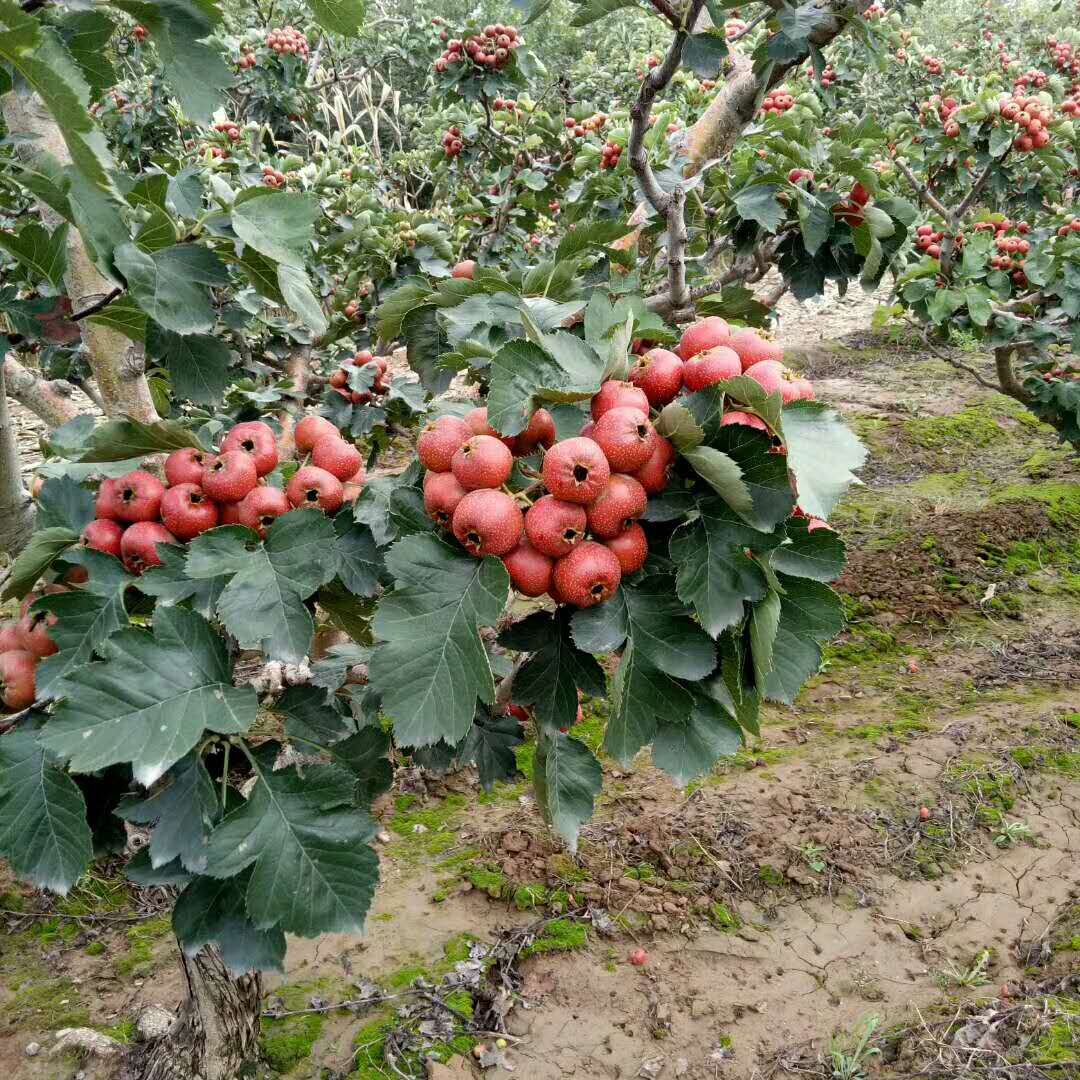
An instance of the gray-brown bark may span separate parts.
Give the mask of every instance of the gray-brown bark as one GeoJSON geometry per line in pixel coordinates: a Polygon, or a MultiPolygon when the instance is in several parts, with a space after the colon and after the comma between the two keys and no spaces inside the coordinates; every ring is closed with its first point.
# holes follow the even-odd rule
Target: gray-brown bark
{"type": "MultiPolygon", "coordinates": [[[[111,416],[126,415],[147,423],[159,420],[145,376],[145,360],[142,346],[113,329],[87,321],[82,324],[83,342],[99,393],[106,411],[111,416]]],[[[49,153],[63,164],[70,164],[71,156],[58,127],[39,97],[10,92],[0,99],[8,131],[35,136],[17,145],[18,152],[29,159],[40,153],[49,153]]],[[[64,277],[65,289],[75,311],[86,309],[107,296],[116,287],[95,266],[77,229],[70,229],[67,247],[67,269],[64,277]]],[[[52,230],[61,222],[58,215],[43,204],[38,207],[42,221],[52,230]]]]}
{"type": "Polygon", "coordinates": [[[3,369],[8,396],[36,415],[52,431],[73,419],[81,412],[72,395],[74,389],[71,384],[60,380],[46,380],[38,373],[24,366],[13,356],[9,356],[4,360],[3,369]]]}
{"type": "Polygon", "coordinates": [[[257,1058],[262,992],[261,977],[257,974],[235,977],[226,968],[217,949],[207,946],[194,957],[181,956],[188,992],[171,1030],[137,1050],[125,1068],[125,1080],[233,1080],[244,1065],[257,1058]]]}
{"type": "Polygon", "coordinates": [[[34,505],[23,483],[20,462],[14,428],[8,408],[3,366],[0,366],[0,551],[10,555],[17,554],[26,543],[33,528],[34,516],[34,505]]]}

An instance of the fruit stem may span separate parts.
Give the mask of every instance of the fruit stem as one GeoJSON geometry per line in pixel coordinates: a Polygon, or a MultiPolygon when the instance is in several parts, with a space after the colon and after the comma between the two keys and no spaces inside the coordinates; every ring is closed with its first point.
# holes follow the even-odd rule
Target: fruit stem
{"type": "Polygon", "coordinates": [[[221,782],[221,804],[223,812],[226,810],[227,804],[228,771],[231,746],[231,742],[227,740],[224,744],[224,755],[221,782]]]}

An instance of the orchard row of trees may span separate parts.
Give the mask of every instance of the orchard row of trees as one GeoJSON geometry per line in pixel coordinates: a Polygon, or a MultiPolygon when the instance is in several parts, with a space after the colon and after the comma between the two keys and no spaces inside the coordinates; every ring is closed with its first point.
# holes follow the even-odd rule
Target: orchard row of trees
{"type": "Polygon", "coordinates": [[[830,584],[843,570],[844,544],[826,522],[865,457],[860,444],[767,339],[776,299],[896,281],[892,318],[940,351],[958,327],[995,351],[997,384],[1075,440],[1080,390],[1067,350],[1076,324],[1078,244],[1069,207],[1076,167],[1071,36],[1035,7],[967,7],[948,40],[918,34],[915,8],[848,0],[536,4],[513,22],[507,12],[418,14],[344,0],[268,5],[179,0],[76,3],[0,0],[0,238],[6,347],[0,396],[0,543],[13,557],[2,588],[23,610],[1,633],[0,852],[20,876],[63,893],[98,854],[124,846],[124,822],[152,831],[149,845],[127,864],[133,880],[177,889],[173,921],[192,993],[170,1034],[140,1051],[142,1076],[232,1076],[256,1051],[261,971],[282,966],[287,935],[360,930],[378,882],[371,805],[404,759],[434,770],[475,766],[485,786],[516,775],[515,746],[534,738],[536,803],[571,850],[601,788],[600,762],[572,732],[580,694],[612,696],[604,751],[624,762],[649,745],[655,762],[685,784],[755,731],[762,701],[791,702],[842,621],[830,584]],[[45,425],[37,491],[24,488],[7,398],[45,425]],[[315,636],[329,626],[348,636],[324,653],[315,636]],[[481,401],[445,396],[457,376],[481,401]],[[390,374],[400,345],[412,373],[390,374]]]}

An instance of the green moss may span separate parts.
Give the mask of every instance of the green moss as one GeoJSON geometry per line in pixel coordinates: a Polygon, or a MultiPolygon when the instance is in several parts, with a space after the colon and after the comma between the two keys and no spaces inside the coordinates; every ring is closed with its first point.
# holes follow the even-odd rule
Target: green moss
{"type": "Polygon", "coordinates": [[[444,945],[443,949],[445,961],[451,968],[458,963],[466,961],[470,958],[472,945],[477,941],[476,937],[468,933],[463,933],[448,940],[444,945]]]}
{"type": "Polygon", "coordinates": [[[1047,1070],[1044,1075],[1063,1078],[1075,1076],[1075,1063],[1080,1057],[1080,999],[1069,997],[1051,997],[1039,1006],[1058,1014],[1039,1038],[1029,1045],[1024,1055],[1024,1062],[1042,1067],[1047,1070]]]}
{"type": "Polygon", "coordinates": [[[84,951],[87,956],[96,956],[104,954],[106,951],[106,945],[100,941],[95,941],[90,943],[86,946],[84,951]]]}
{"type": "Polygon", "coordinates": [[[1043,770],[1061,773],[1073,778],[1080,778],[1080,752],[1062,750],[1049,747],[1023,747],[1011,750],[1010,755],[1022,768],[1029,770],[1043,770]]]}
{"type": "Polygon", "coordinates": [[[770,864],[766,863],[760,866],[759,871],[759,880],[768,887],[776,889],[783,888],[785,884],[785,880],[784,876],[780,870],[770,864]]]}
{"type": "MultiPolygon", "coordinates": [[[[8,1022],[38,1030],[54,1030],[66,1027],[88,1026],[89,1022],[89,1011],[80,996],[79,989],[69,978],[49,978],[42,969],[37,972],[23,972],[24,979],[11,1000],[5,1007],[5,1017],[8,1022]]],[[[14,983],[9,983],[10,988],[15,989],[14,983]]]]}
{"type": "Polygon", "coordinates": [[[588,940],[588,928],[583,922],[570,919],[556,919],[546,924],[541,935],[535,939],[532,944],[522,951],[522,956],[530,956],[558,952],[570,952],[584,948],[588,940]]]}
{"type": "Polygon", "coordinates": [[[171,936],[171,921],[166,918],[154,918],[138,924],[128,929],[126,935],[128,945],[127,951],[114,958],[113,963],[114,970],[122,977],[144,977],[152,971],[155,965],[155,947],[164,939],[171,936]]]}
{"type": "Polygon", "coordinates": [[[55,918],[57,919],[42,920],[35,925],[32,932],[44,948],[53,948],[63,944],[69,943],[79,935],[80,927],[77,921],[67,919],[55,918]]]}
{"type": "Polygon", "coordinates": [[[547,903],[549,896],[549,892],[545,885],[538,883],[522,885],[513,891],[513,902],[519,911],[532,910],[547,903]]]}
{"type": "Polygon", "coordinates": [[[1075,712],[1066,715],[1062,720],[1065,724],[1074,728],[1080,731],[1080,712],[1075,712]]]}
{"type": "Polygon", "coordinates": [[[135,1020],[128,1019],[110,1027],[100,1027],[96,1029],[102,1033],[122,1043],[126,1044],[134,1041],[137,1030],[135,1020]]]}
{"type": "Polygon", "coordinates": [[[311,1014],[303,1016],[263,1020],[260,1041],[261,1052],[268,1065],[278,1074],[287,1074],[311,1056],[315,1044],[322,1033],[324,1022],[323,1014],[311,1014]]]}
{"type": "Polygon", "coordinates": [[[1037,449],[1021,466],[1025,475],[1035,480],[1044,480],[1053,475],[1057,469],[1068,465],[1073,455],[1072,451],[1066,447],[1037,449]]]}
{"type": "Polygon", "coordinates": [[[708,909],[708,919],[718,929],[724,931],[733,931],[739,929],[742,925],[742,921],[738,915],[719,902],[713,902],[708,909]]]}
{"type": "Polygon", "coordinates": [[[392,1073],[385,1067],[384,1050],[386,1037],[395,1026],[394,1017],[388,1013],[365,1024],[358,1030],[354,1039],[356,1070],[350,1075],[350,1080],[385,1080],[392,1073]]]}
{"type": "Polygon", "coordinates": [[[418,798],[412,794],[399,797],[395,805],[396,811],[390,822],[390,828],[400,839],[393,849],[395,856],[407,862],[418,863],[447,852],[457,841],[456,836],[460,815],[468,803],[464,795],[453,794],[434,805],[420,807],[418,798]]]}
{"type": "Polygon", "coordinates": [[[487,893],[492,899],[500,899],[505,893],[509,884],[505,874],[500,871],[482,865],[469,868],[464,875],[466,879],[472,883],[473,887],[487,893]]]}
{"type": "Polygon", "coordinates": [[[1033,501],[1045,507],[1049,519],[1053,525],[1064,530],[1075,529],[1080,523],[1080,484],[1064,482],[1046,482],[1041,484],[1029,485],[1010,485],[1005,487],[991,500],[992,504],[998,505],[1012,502],[1033,501]]]}
{"type": "Polygon", "coordinates": [[[97,915],[118,911],[130,906],[132,896],[129,883],[123,877],[107,878],[86,874],[66,896],[58,901],[56,907],[58,911],[68,915],[97,915]]]}
{"type": "Polygon", "coordinates": [[[988,406],[981,405],[966,408],[957,413],[944,416],[921,417],[906,421],[903,426],[908,439],[916,445],[928,450],[938,450],[950,447],[976,448],[988,446],[1008,438],[1008,433],[988,406]]]}

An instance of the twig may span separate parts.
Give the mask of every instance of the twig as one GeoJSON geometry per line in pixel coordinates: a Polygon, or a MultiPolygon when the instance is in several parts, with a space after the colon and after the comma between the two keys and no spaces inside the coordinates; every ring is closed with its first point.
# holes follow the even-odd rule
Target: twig
{"type": "Polygon", "coordinates": [[[964,372],[974,378],[976,382],[985,388],[995,391],[999,391],[1001,387],[989,382],[974,368],[950,356],[938,348],[929,340],[928,333],[914,321],[905,316],[905,322],[918,332],[924,345],[930,352],[956,369],[964,372]]]}
{"type": "Polygon", "coordinates": [[[921,201],[935,211],[947,222],[952,222],[952,214],[930,191],[927,185],[920,181],[901,158],[895,157],[894,162],[905,177],[915,190],[921,201]]]}
{"type": "Polygon", "coordinates": [[[55,912],[23,912],[12,909],[0,908],[0,914],[16,916],[26,918],[51,919],[67,919],[79,921],[127,923],[141,921],[158,917],[157,913],[129,916],[82,915],[55,912]]]}
{"type": "Polygon", "coordinates": [[[123,293],[123,288],[119,287],[115,287],[108,294],[81,310],[68,317],[70,321],[77,322],[102,310],[123,293]]]}

